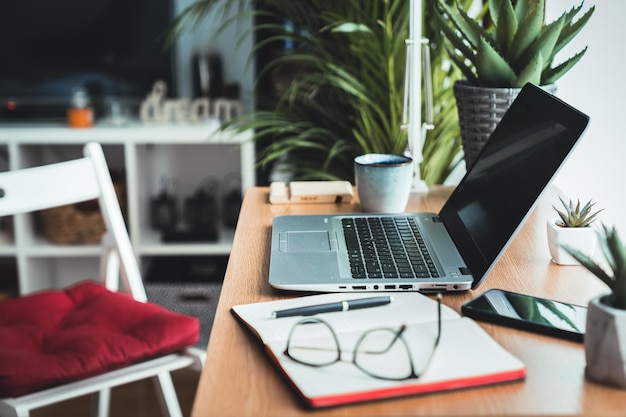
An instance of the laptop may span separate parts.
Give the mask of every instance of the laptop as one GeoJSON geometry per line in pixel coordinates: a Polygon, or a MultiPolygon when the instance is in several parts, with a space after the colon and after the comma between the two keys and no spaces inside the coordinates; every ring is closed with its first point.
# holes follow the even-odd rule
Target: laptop
{"type": "Polygon", "coordinates": [[[474,163],[438,213],[362,214],[285,215],[274,217],[272,228],[269,282],[275,289],[314,292],[437,291],[462,291],[477,287],[489,273],[526,219],[542,194],[579,141],[589,122],[589,117],[533,84],[527,84],[522,89],[489,138],[474,163]]]}

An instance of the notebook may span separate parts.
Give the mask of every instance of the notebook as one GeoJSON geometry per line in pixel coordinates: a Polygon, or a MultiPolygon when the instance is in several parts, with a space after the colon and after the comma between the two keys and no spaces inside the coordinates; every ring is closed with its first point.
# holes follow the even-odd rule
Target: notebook
{"type": "Polygon", "coordinates": [[[526,84],[487,141],[475,162],[455,189],[439,213],[286,215],[274,217],[272,228],[269,282],[276,289],[321,292],[384,291],[461,291],[477,287],[488,274],[531,212],[537,201],[580,139],[590,118],[561,100],[532,84],[526,84]],[[381,235],[380,228],[394,231],[401,236],[382,239],[392,243],[391,248],[380,247],[372,241],[381,235]],[[403,254],[408,260],[403,259],[395,260],[403,254]],[[429,255],[421,255],[422,250],[428,251],[429,255]],[[382,260],[375,259],[382,254],[382,260]]]}
{"type": "MultiPolygon", "coordinates": [[[[232,312],[262,341],[268,355],[306,406],[315,408],[475,387],[520,380],[526,377],[526,365],[500,345],[472,319],[461,316],[449,307],[442,305],[440,341],[433,352],[432,342],[437,335],[437,302],[417,292],[405,293],[394,292],[392,303],[382,306],[351,311],[317,314],[315,318],[324,320],[335,332],[338,344],[342,350],[341,361],[318,367],[313,367],[299,363],[286,355],[287,340],[291,339],[291,346],[318,346],[307,353],[313,355],[327,352],[329,334],[314,326],[302,328],[304,333],[295,333],[292,329],[303,317],[299,316],[273,319],[271,313],[276,310],[363,298],[362,294],[321,294],[284,300],[232,306],[232,312]],[[366,374],[351,362],[358,339],[366,332],[383,328],[396,332],[402,325],[407,326],[401,337],[408,349],[414,366],[423,371],[419,377],[393,381],[376,378],[366,374]],[[458,346],[465,346],[461,354],[458,346]],[[300,339],[303,334],[308,342],[300,339]],[[426,361],[428,366],[420,367],[426,361]]],[[[379,362],[371,371],[380,366],[386,369],[401,369],[407,365],[403,360],[404,354],[401,350],[389,352],[381,351],[379,362]]],[[[384,339],[383,333],[370,335],[378,340],[384,339]]],[[[360,354],[372,353],[361,349],[360,354]]]]}

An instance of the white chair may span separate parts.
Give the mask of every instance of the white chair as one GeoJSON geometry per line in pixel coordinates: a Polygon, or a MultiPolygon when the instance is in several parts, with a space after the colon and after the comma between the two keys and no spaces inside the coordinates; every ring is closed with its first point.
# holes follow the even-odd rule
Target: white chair
{"type": "MultiPolygon", "coordinates": [[[[178,315],[152,303],[148,303],[137,263],[124,222],[101,146],[97,143],[87,143],[84,148],[84,158],[31,168],[0,173],[0,216],[31,212],[51,207],[98,199],[107,231],[102,242],[102,256],[99,277],[101,285],[91,284],[106,299],[121,300],[119,306],[127,303],[131,311],[157,311],[161,318],[179,319],[178,315]],[[120,281],[124,290],[118,292],[120,281]]],[[[182,416],[170,371],[191,367],[200,370],[204,361],[204,352],[194,347],[193,342],[172,352],[161,353],[156,358],[152,352],[149,358],[136,359],[132,364],[82,379],[50,387],[12,398],[2,398],[4,394],[0,386],[0,417],[29,416],[30,410],[83,395],[94,393],[92,415],[108,416],[111,387],[147,378],[153,378],[164,414],[171,417],[182,416]]],[[[18,303],[31,297],[65,297],[64,290],[56,290],[49,293],[41,292],[0,301],[0,315],[3,303],[18,303]]],[[[2,361],[3,340],[0,344],[0,365],[2,361]]],[[[0,335],[6,330],[0,322],[0,335]]],[[[176,338],[176,328],[169,333],[176,338]]],[[[4,377],[0,366],[0,381],[4,377]]],[[[152,325],[143,330],[152,331],[152,325]]],[[[153,340],[162,340],[157,334],[153,340]]],[[[88,301],[87,308],[95,303],[88,301]]],[[[118,310],[118,304],[112,310],[118,310]]]]}

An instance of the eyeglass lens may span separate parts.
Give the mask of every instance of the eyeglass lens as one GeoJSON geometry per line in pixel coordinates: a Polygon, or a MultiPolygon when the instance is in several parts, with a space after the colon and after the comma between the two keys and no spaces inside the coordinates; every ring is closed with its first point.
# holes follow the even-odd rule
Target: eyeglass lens
{"type": "Polygon", "coordinates": [[[378,378],[397,380],[407,379],[413,375],[413,369],[411,357],[407,346],[397,330],[387,329],[375,329],[365,333],[358,343],[355,350],[354,361],[355,365],[365,372],[378,378]]]}
{"type": "Polygon", "coordinates": [[[304,364],[315,366],[325,366],[337,362],[340,358],[340,349],[334,332],[326,322],[315,319],[307,319],[298,323],[293,329],[290,336],[286,353],[293,359],[304,364]]]}

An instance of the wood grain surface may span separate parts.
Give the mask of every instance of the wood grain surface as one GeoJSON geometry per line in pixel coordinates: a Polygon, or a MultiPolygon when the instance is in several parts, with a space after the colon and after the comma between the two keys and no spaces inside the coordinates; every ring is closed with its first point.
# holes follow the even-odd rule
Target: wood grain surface
{"type": "MultiPolygon", "coordinates": [[[[293,297],[299,294],[276,291],[269,286],[268,277],[271,224],[274,216],[286,214],[359,212],[358,199],[350,204],[269,205],[267,187],[248,189],[245,197],[208,347],[207,361],[201,376],[192,411],[194,417],[223,416],[298,416],[314,414],[334,416],[383,416],[548,415],[623,416],[626,412],[626,392],[589,382],[584,377],[585,358],[582,344],[484,323],[480,323],[495,339],[527,365],[527,377],[524,381],[485,387],[366,403],[321,410],[306,410],[298,401],[286,382],[269,361],[260,342],[234,318],[229,309],[234,305],[293,297]]],[[[443,302],[459,311],[462,303],[493,287],[584,305],[594,296],[607,291],[606,287],[580,266],[558,266],[551,261],[546,238],[546,220],[554,216],[551,206],[557,201],[555,191],[550,190],[542,198],[534,211],[491,273],[477,289],[457,294],[444,294],[443,302]]],[[[411,195],[408,211],[438,211],[452,191],[449,187],[432,187],[428,193],[411,195]]],[[[459,346],[458,354],[463,356],[463,347],[459,346]]]]}

